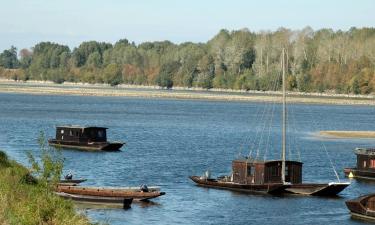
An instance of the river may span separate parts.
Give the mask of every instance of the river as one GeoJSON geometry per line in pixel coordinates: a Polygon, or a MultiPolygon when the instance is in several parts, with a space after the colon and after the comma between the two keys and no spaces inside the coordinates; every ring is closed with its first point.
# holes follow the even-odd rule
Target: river
{"type": "MultiPolygon", "coordinates": [[[[87,209],[83,211],[93,220],[113,224],[283,224],[361,224],[361,222],[351,219],[344,201],[374,191],[375,183],[360,182],[353,180],[351,185],[336,198],[289,196],[279,197],[243,194],[230,191],[197,187],[188,177],[192,175],[202,175],[208,168],[213,175],[229,174],[231,167],[231,160],[237,157],[239,153],[248,154],[251,147],[253,155],[257,153],[263,157],[265,152],[268,159],[280,157],[280,105],[276,104],[274,113],[271,106],[267,108],[261,103],[217,101],[129,98],[124,97],[60,96],[15,94],[0,94],[0,147],[12,158],[27,165],[26,151],[32,151],[35,156],[39,154],[37,139],[41,130],[48,137],[53,137],[56,125],[70,124],[104,126],[109,128],[107,134],[110,140],[121,140],[127,143],[120,152],[91,152],[64,150],[65,171],[72,170],[76,177],[88,178],[87,185],[98,186],[138,186],[143,184],[160,186],[167,194],[148,204],[133,204],[130,210],[114,209],[87,209]],[[270,127],[266,122],[270,115],[274,115],[270,127]],[[255,137],[263,142],[253,142],[255,137]]],[[[288,134],[291,152],[288,156],[300,158],[304,164],[304,181],[330,182],[336,179],[327,155],[332,161],[342,180],[346,180],[343,175],[343,168],[355,165],[354,147],[375,147],[375,139],[324,139],[313,135],[320,130],[374,130],[375,118],[375,108],[366,106],[311,105],[301,104],[288,105],[292,127],[288,134]]]]}

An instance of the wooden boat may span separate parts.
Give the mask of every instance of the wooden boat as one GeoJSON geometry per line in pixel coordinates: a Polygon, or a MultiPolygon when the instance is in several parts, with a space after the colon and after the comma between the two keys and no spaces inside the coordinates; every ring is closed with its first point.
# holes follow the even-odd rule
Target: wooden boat
{"type": "Polygon", "coordinates": [[[107,207],[121,207],[125,209],[130,208],[133,201],[133,199],[131,198],[117,197],[104,197],[100,196],[82,195],[71,194],[60,192],[56,192],[57,195],[66,199],[70,199],[77,202],[85,204],[88,204],[103,205],[107,207]]]}
{"type": "Polygon", "coordinates": [[[336,195],[346,188],[351,183],[343,182],[317,183],[302,183],[302,162],[289,160],[286,160],[286,102],[285,79],[285,64],[284,59],[285,57],[283,49],[283,54],[281,58],[283,59],[282,65],[283,69],[282,77],[283,95],[282,119],[283,123],[282,130],[282,155],[281,160],[259,160],[249,157],[232,161],[232,172],[230,176],[220,177],[213,180],[209,175],[199,176],[192,176],[190,177],[197,185],[207,187],[218,188],[256,193],[279,194],[317,195],[322,196],[329,196],[336,195]]]}
{"type": "Polygon", "coordinates": [[[94,187],[72,186],[57,186],[56,192],[69,194],[80,195],[91,196],[106,197],[129,198],[133,198],[134,200],[138,200],[143,201],[155,198],[160,196],[165,195],[165,192],[161,192],[159,188],[153,187],[147,189],[149,190],[144,191],[140,188],[135,187],[127,188],[114,188],[94,187]]]}
{"type": "Polygon", "coordinates": [[[351,213],[354,218],[358,218],[363,219],[375,221],[375,194],[370,194],[368,195],[362,196],[352,200],[346,201],[346,204],[351,213]]]}
{"type": "Polygon", "coordinates": [[[56,126],[56,138],[48,140],[49,145],[62,148],[67,148],[84,150],[93,151],[118,151],[125,144],[121,142],[108,142],[107,139],[106,130],[109,128],[101,127],[88,127],[68,125],[66,126],[56,126]]]}
{"type": "Polygon", "coordinates": [[[345,168],[344,171],[345,176],[352,178],[364,179],[375,180],[375,149],[373,148],[356,148],[354,151],[357,157],[357,166],[354,168],[345,168]]]}

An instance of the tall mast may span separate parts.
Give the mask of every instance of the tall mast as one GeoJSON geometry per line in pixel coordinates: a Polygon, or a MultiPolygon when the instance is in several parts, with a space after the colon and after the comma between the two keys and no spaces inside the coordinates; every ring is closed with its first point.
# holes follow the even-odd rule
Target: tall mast
{"type": "Polygon", "coordinates": [[[282,168],[281,172],[282,178],[282,183],[285,183],[285,171],[286,167],[285,163],[286,159],[286,104],[285,77],[285,61],[284,63],[285,57],[285,50],[283,47],[282,54],[282,88],[283,96],[282,94],[283,99],[282,122],[282,168]]]}

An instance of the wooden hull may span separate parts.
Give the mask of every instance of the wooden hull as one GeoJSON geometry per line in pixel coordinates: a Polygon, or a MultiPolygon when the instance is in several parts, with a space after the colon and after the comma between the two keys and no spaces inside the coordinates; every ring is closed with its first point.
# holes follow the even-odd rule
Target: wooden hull
{"type": "Polygon", "coordinates": [[[165,195],[165,192],[156,191],[152,190],[152,189],[147,192],[144,192],[138,189],[132,188],[134,189],[118,188],[118,189],[95,187],[70,186],[58,186],[56,191],[60,193],[64,193],[78,195],[94,196],[101,197],[111,197],[128,198],[132,198],[136,200],[140,200],[142,201],[152,199],[160,196],[165,195]]]}
{"type": "Polygon", "coordinates": [[[288,185],[289,187],[285,189],[286,193],[302,195],[324,196],[335,196],[345,189],[346,187],[350,185],[350,183],[338,183],[318,184],[313,184],[315,183],[310,184],[306,183],[306,184],[301,183],[303,184],[292,184],[288,185]]]}
{"type": "Polygon", "coordinates": [[[102,205],[109,206],[126,208],[130,208],[131,205],[133,200],[132,198],[116,197],[102,197],[98,196],[80,195],[71,194],[59,192],[56,192],[57,195],[66,199],[70,199],[74,201],[76,201],[80,203],[89,204],[102,205]]]}
{"type": "Polygon", "coordinates": [[[201,177],[197,176],[191,176],[190,179],[194,181],[197,185],[205,187],[213,188],[224,189],[242,192],[257,193],[267,194],[271,194],[275,195],[283,193],[286,186],[280,183],[280,184],[274,183],[276,184],[265,184],[261,185],[255,184],[239,184],[231,182],[222,182],[215,179],[201,179],[201,177]]]}
{"type": "Polygon", "coordinates": [[[359,197],[355,199],[349,200],[345,202],[353,217],[358,218],[375,221],[375,203],[374,205],[375,199],[375,194],[369,194],[371,195],[367,195],[359,197]],[[372,201],[372,203],[369,202],[372,201]]]}
{"type": "Polygon", "coordinates": [[[125,143],[115,142],[112,143],[108,142],[101,142],[85,143],[75,142],[61,141],[54,139],[49,139],[48,142],[50,146],[58,147],[59,148],[63,148],[76,149],[90,151],[119,151],[120,149],[124,144],[125,143]]]}
{"type": "Polygon", "coordinates": [[[63,179],[58,182],[60,183],[70,183],[79,184],[83,182],[87,181],[87,179],[63,179]]]}
{"type": "Polygon", "coordinates": [[[190,179],[200,186],[215,188],[225,189],[244,192],[262,193],[271,194],[292,194],[303,195],[326,196],[335,196],[347,187],[350,183],[341,183],[319,184],[284,184],[280,183],[262,184],[239,184],[231,182],[227,182],[219,181],[215,179],[202,179],[198,176],[191,176],[190,179]]]}
{"type": "Polygon", "coordinates": [[[344,171],[345,176],[348,177],[349,177],[349,174],[352,173],[354,179],[355,178],[360,179],[375,180],[375,172],[373,172],[365,170],[359,170],[355,168],[345,168],[344,171]]]}

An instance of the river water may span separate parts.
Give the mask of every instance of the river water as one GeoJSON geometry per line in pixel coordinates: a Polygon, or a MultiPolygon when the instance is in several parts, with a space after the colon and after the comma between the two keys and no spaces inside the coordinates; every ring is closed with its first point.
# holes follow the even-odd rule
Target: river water
{"type": "MultiPolygon", "coordinates": [[[[72,170],[76,177],[88,178],[87,185],[98,186],[138,186],[143,184],[160,186],[167,194],[148,204],[134,204],[130,210],[114,209],[89,209],[83,210],[92,220],[112,224],[320,224],[361,224],[362,222],[351,219],[344,201],[358,196],[375,191],[375,183],[355,181],[336,198],[286,196],[282,197],[243,194],[224,190],[208,189],[195,186],[188,176],[202,174],[209,169],[213,175],[229,174],[231,167],[231,160],[237,157],[239,153],[249,154],[251,147],[253,155],[265,156],[269,159],[280,157],[280,105],[275,105],[274,112],[262,103],[205,101],[197,100],[149,99],[117,97],[99,97],[31,95],[21,94],[0,94],[0,148],[15,159],[27,165],[26,151],[32,151],[35,155],[39,154],[37,139],[41,130],[48,137],[54,137],[55,125],[71,124],[104,126],[109,128],[107,135],[109,139],[125,141],[127,145],[119,152],[91,152],[64,150],[65,164],[65,171],[72,170]],[[266,118],[272,118],[272,127],[264,122],[266,118]]],[[[375,108],[364,106],[343,106],[295,104],[289,106],[291,128],[288,134],[291,152],[288,156],[301,159],[304,164],[304,181],[316,181],[323,182],[336,181],[328,155],[340,176],[345,181],[342,168],[355,165],[354,147],[375,147],[375,139],[324,139],[313,134],[320,130],[374,130],[375,118],[375,108]]]]}

